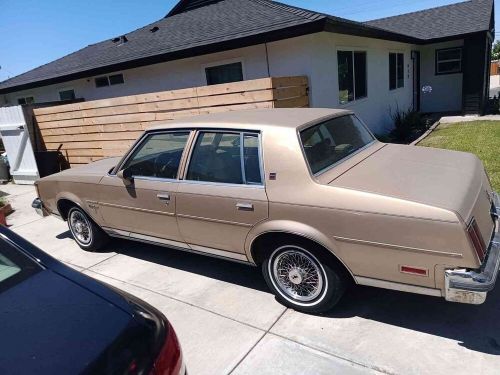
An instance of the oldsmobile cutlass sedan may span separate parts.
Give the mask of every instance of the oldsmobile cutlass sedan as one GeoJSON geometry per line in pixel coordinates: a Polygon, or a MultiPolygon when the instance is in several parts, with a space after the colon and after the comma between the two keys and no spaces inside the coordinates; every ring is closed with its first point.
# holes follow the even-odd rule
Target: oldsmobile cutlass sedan
{"type": "Polygon", "coordinates": [[[39,197],[32,205],[40,212],[54,214],[67,221],[76,242],[85,250],[98,250],[112,236],[162,245],[169,249],[182,249],[260,266],[268,286],[282,303],[295,309],[308,312],[325,312],[338,302],[350,281],[360,284],[443,297],[450,301],[481,304],[495,284],[500,260],[500,237],[498,230],[499,197],[492,189],[482,163],[473,154],[379,142],[353,113],[343,110],[321,109],[273,109],[215,114],[174,121],[145,132],[122,158],[106,159],[43,178],[36,183],[39,197]]]}

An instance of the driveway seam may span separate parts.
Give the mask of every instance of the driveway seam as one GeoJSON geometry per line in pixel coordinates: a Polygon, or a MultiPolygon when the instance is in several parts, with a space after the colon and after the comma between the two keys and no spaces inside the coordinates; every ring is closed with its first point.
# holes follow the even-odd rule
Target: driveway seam
{"type": "Polygon", "coordinates": [[[38,221],[43,220],[43,218],[38,218],[34,220],[29,222],[17,225],[13,225],[8,228],[12,229],[16,229],[24,226],[30,224],[32,224],[38,221]]]}
{"type": "MultiPolygon", "coordinates": [[[[226,316],[222,314],[201,306],[196,305],[190,302],[182,300],[166,294],[161,293],[157,291],[135,284],[111,277],[107,275],[95,271],[89,268],[80,272],[87,270],[91,272],[111,279],[117,281],[124,283],[137,288],[142,289],[161,296],[175,301],[181,303],[191,306],[204,311],[232,321],[260,331],[262,332],[266,332],[266,330],[248,323],[240,321],[234,318],[226,316]]],[[[272,327],[275,323],[270,326],[272,327]]]]}
{"type": "MultiPolygon", "coordinates": [[[[100,264],[118,255],[118,253],[116,253],[112,255],[92,265],[82,269],[80,272],[87,271],[85,270],[89,270],[93,272],[95,271],[92,271],[91,268],[100,264]]],[[[95,273],[97,273],[96,271],[95,273]]]]}
{"type": "Polygon", "coordinates": [[[359,362],[343,356],[323,350],[324,349],[317,348],[301,342],[295,339],[290,338],[273,332],[269,332],[270,335],[273,335],[281,338],[295,343],[308,348],[322,353],[354,364],[377,372],[389,375],[396,375],[398,374],[376,366],[373,366],[359,362]]]}
{"type": "Polygon", "coordinates": [[[247,352],[237,363],[229,372],[228,374],[232,374],[238,367],[248,356],[263,339],[270,331],[286,312],[289,308],[285,308],[283,311],[277,318],[273,323],[264,333],[256,342],[247,352]]]}

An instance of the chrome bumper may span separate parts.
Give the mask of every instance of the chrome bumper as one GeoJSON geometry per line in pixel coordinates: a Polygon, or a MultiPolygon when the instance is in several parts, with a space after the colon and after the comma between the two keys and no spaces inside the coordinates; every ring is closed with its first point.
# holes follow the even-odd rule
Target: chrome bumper
{"type": "Polygon", "coordinates": [[[492,216],[496,221],[495,232],[489,246],[486,260],[479,270],[454,269],[445,271],[445,299],[449,301],[456,302],[474,304],[480,304],[484,302],[488,292],[493,289],[499,272],[500,264],[500,221],[498,216],[500,213],[500,197],[498,193],[493,193],[492,216]]]}
{"type": "Polygon", "coordinates": [[[45,209],[42,201],[40,198],[36,198],[32,203],[32,208],[34,208],[37,213],[38,214],[42,217],[48,216],[49,214],[49,212],[45,209]]]}

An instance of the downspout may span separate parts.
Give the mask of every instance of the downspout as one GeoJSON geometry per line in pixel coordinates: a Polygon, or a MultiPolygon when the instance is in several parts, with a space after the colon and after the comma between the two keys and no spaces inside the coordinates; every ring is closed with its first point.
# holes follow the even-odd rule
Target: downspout
{"type": "Polygon", "coordinates": [[[266,62],[267,66],[267,76],[270,77],[270,69],[269,62],[268,51],[267,42],[263,43],[265,44],[266,62]]]}

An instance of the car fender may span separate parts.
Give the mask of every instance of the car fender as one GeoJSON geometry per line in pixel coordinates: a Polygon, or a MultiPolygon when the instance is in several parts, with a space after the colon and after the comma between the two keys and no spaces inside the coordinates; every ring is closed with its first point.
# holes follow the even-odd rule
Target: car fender
{"type": "Polygon", "coordinates": [[[352,274],[349,268],[336,253],[337,244],[335,240],[329,237],[317,229],[307,224],[290,220],[271,220],[262,222],[253,227],[247,236],[245,247],[246,256],[251,263],[255,264],[251,251],[252,246],[255,240],[262,235],[268,233],[276,232],[294,234],[311,240],[322,246],[330,252],[343,264],[348,271],[352,274]]]}
{"type": "Polygon", "coordinates": [[[67,191],[63,191],[56,194],[56,206],[58,211],[62,218],[61,212],[59,210],[59,204],[60,200],[68,200],[72,202],[82,209],[85,213],[91,217],[94,221],[98,222],[98,218],[96,218],[94,212],[89,208],[87,203],[80,198],[75,194],[67,191]]]}

